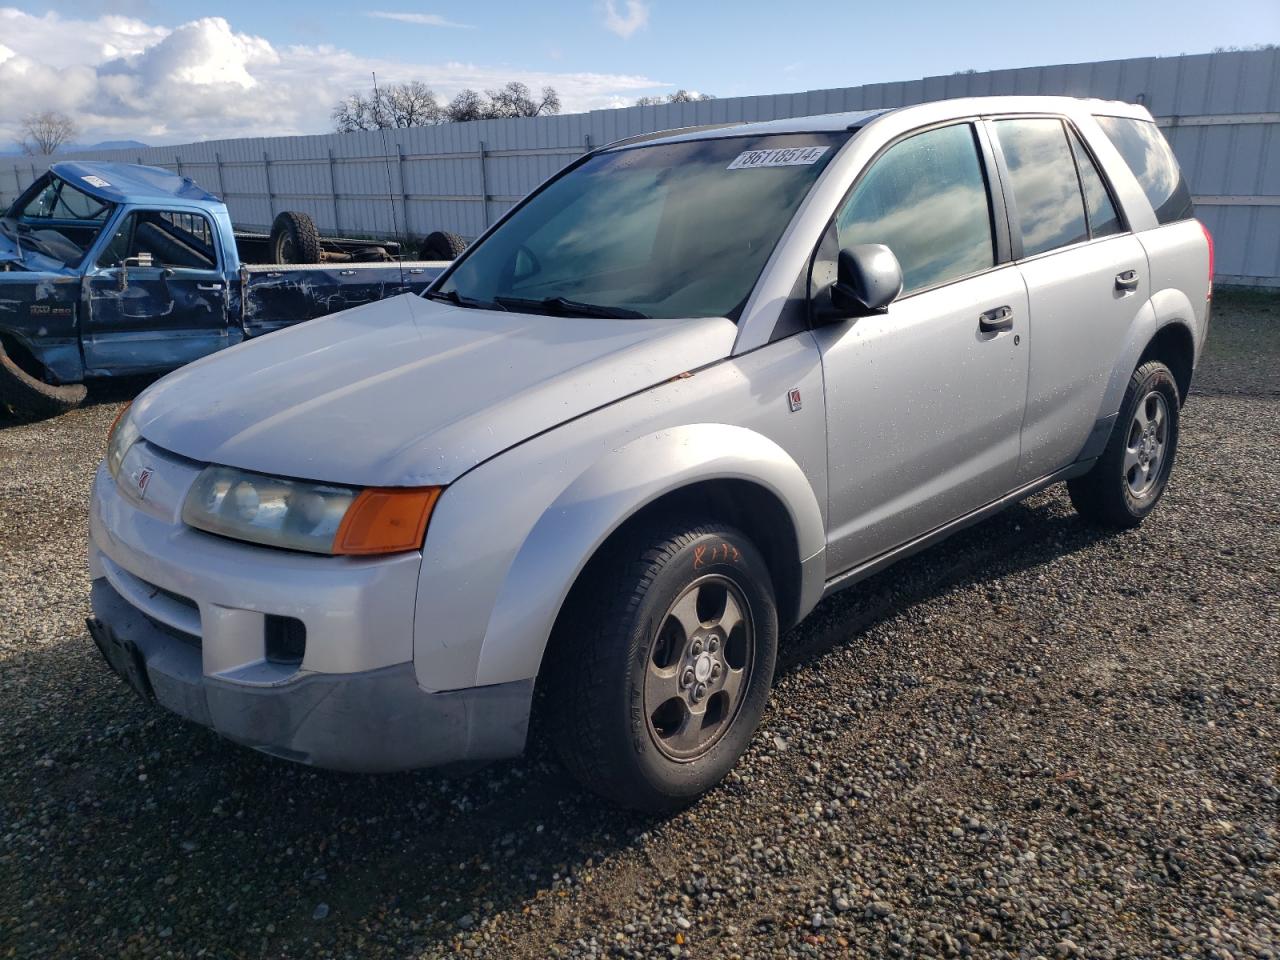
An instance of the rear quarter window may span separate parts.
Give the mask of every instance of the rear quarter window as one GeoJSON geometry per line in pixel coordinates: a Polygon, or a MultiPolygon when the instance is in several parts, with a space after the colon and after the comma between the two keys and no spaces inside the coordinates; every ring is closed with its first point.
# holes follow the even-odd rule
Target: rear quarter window
{"type": "Polygon", "coordinates": [[[1154,122],[1122,117],[1096,116],[1098,123],[1126,162],[1142,187],[1161,225],[1189,218],[1193,215],[1193,205],[1190,192],[1183,178],[1172,150],[1154,122]]]}

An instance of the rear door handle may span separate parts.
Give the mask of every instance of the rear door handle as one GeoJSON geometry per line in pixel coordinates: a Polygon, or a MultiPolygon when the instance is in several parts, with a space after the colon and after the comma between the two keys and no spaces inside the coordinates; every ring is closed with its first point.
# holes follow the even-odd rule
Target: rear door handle
{"type": "Polygon", "coordinates": [[[197,289],[201,291],[209,291],[209,292],[222,290],[222,285],[217,283],[209,284],[201,283],[197,283],[197,289]]]}
{"type": "Polygon", "coordinates": [[[982,333],[993,333],[1010,330],[1013,326],[1013,310],[1006,305],[985,312],[979,316],[979,328],[982,333]]]}
{"type": "Polygon", "coordinates": [[[1127,270],[1116,275],[1115,280],[1115,286],[1117,290],[1124,291],[1130,291],[1135,290],[1139,287],[1140,278],[1136,270],[1127,270]]]}

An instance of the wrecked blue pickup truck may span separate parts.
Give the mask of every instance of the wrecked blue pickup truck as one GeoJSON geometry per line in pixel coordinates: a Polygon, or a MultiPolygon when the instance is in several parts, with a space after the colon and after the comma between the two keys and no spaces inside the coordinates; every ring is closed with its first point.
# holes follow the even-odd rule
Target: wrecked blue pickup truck
{"type": "Polygon", "coordinates": [[[225,204],[189,179],[159,168],[111,163],[60,162],[32,184],[0,219],[0,404],[26,417],[52,416],[78,405],[85,396],[85,379],[164,372],[238,342],[292,324],[405,292],[422,292],[444,268],[445,261],[404,261],[395,242],[322,239],[306,214],[281,213],[270,235],[235,233],[225,204]],[[249,265],[242,261],[255,257],[278,261],[249,265]]]}

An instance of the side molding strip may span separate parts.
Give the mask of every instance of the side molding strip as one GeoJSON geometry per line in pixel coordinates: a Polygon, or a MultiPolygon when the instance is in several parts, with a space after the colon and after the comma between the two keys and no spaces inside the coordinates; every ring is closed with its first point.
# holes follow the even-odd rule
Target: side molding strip
{"type": "Polygon", "coordinates": [[[823,591],[823,599],[877,573],[898,561],[930,547],[952,535],[993,515],[1006,507],[1022,500],[1052,485],[1086,473],[1093,466],[1095,459],[1078,461],[1054,473],[1028,484],[993,502],[848,570],[828,580],[823,591]]]}

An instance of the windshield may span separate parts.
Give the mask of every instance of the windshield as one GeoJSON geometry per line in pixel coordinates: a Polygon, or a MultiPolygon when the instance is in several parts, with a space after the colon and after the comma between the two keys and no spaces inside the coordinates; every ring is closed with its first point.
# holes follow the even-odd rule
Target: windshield
{"type": "Polygon", "coordinates": [[[55,176],[47,174],[24,199],[0,223],[0,231],[13,240],[22,253],[33,251],[73,267],[78,265],[114,209],[114,204],[97,199],[55,176]]]}
{"type": "Polygon", "coordinates": [[[596,155],[535,194],[489,237],[470,250],[432,295],[463,305],[574,315],[665,318],[721,316],[737,319],[764,265],[807,192],[848,133],[738,137],[625,147],[596,155]]]}

